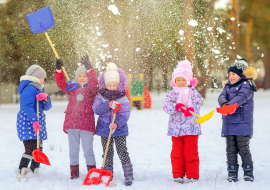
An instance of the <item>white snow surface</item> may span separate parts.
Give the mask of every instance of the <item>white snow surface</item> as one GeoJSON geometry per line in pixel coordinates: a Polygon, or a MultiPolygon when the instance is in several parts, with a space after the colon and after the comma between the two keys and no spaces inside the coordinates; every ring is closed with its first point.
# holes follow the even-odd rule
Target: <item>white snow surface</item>
{"type": "MultiPolygon", "coordinates": [[[[129,128],[129,135],[127,138],[127,145],[131,160],[134,167],[134,183],[129,189],[147,189],[161,190],[168,189],[172,190],[187,189],[200,189],[204,190],[215,189],[229,189],[233,190],[246,189],[261,189],[259,190],[269,189],[270,185],[270,164],[269,160],[270,154],[270,137],[269,139],[270,130],[269,119],[270,91],[259,90],[255,95],[254,124],[254,136],[250,142],[250,148],[254,164],[254,172],[255,182],[244,182],[242,167],[239,171],[239,180],[236,184],[227,182],[225,139],[220,136],[222,123],[221,116],[216,111],[210,120],[202,124],[202,134],[199,139],[200,174],[200,178],[198,182],[191,184],[182,184],[174,183],[171,171],[170,153],[171,151],[171,139],[167,134],[167,125],[169,117],[162,109],[163,103],[166,93],[159,94],[152,93],[153,103],[152,109],[148,109],[140,110],[132,109],[130,118],[128,122],[129,128]]],[[[17,138],[16,123],[16,115],[19,109],[19,105],[10,104],[0,105],[0,189],[28,190],[33,188],[41,190],[53,189],[57,190],[72,189],[103,189],[110,188],[103,185],[87,187],[82,185],[87,172],[82,148],[80,152],[80,178],[75,180],[70,180],[69,157],[69,149],[67,135],[63,132],[64,112],[68,102],[52,102],[53,106],[52,109],[46,112],[46,116],[48,135],[48,140],[44,141],[44,152],[48,157],[52,166],[42,165],[40,171],[41,176],[36,176],[32,173],[28,174],[28,182],[23,181],[19,182],[16,178],[15,171],[18,168],[21,157],[24,152],[23,143],[17,138]]],[[[112,188],[126,190],[121,163],[115,150],[114,163],[114,176],[112,184],[117,184],[112,188]]],[[[209,92],[201,108],[201,115],[204,115],[218,107],[217,99],[220,92],[209,92]]],[[[101,141],[99,136],[95,136],[94,141],[94,150],[97,164],[97,168],[101,169],[102,159],[102,150],[101,141]]],[[[241,159],[239,155],[239,164],[241,165],[241,159]]]]}

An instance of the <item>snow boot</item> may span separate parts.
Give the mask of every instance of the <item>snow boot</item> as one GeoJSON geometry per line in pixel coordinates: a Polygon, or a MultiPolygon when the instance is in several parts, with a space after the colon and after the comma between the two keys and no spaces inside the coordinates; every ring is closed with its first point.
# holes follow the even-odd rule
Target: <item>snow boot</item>
{"type": "Polygon", "coordinates": [[[37,169],[36,167],[33,171],[31,168],[31,170],[33,173],[34,174],[38,176],[40,176],[39,170],[40,168],[39,166],[37,169]]]}
{"type": "Polygon", "coordinates": [[[176,177],[175,179],[174,177],[174,182],[183,184],[184,182],[184,178],[182,177],[176,177]]]}
{"type": "Polygon", "coordinates": [[[26,178],[28,174],[30,171],[28,168],[24,167],[21,169],[17,169],[16,172],[16,176],[18,180],[23,179],[21,178],[26,178]]]}
{"type": "Polygon", "coordinates": [[[75,179],[79,178],[79,165],[70,165],[71,175],[70,179],[75,179]]]}
{"type": "Polygon", "coordinates": [[[198,179],[194,178],[188,178],[187,181],[187,183],[193,183],[198,181],[198,179]]]}
{"type": "Polygon", "coordinates": [[[123,164],[122,166],[124,173],[125,181],[125,185],[127,186],[131,186],[133,182],[134,178],[133,177],[133,171],[132,164],[123,164]]]}
{"type": "Polygon", "coordinates": [[[244,179],[245,181],[249,181],[253,182],[254,181],[253,170],[253,165],[249,164],[245,164],[247,165],[243,165],[244,175],[244,179]]]}
{"type": "Polygon", "coordinates": [[[34,172],[35,170],[36,169],[40,167],[40,163],[34,161],[34,160],[33,158],[31,164],[30,168],[33,173],[36,173],[34,172]]]}
{"type": "Polygon", "coordinates": [[[104,171],[105,170],[111,171],[112,175],[111,182],[113,179],[113,167],[104,167],[104,171]]]}
{"type": "Polygon", "coordinates": [[[92,170],[90,169],[96,168],[96,165],[87,165],[87,171],[92,170]]]}
{"type": "Polygon", "coordinates": [[[22,168],[28,168],[28,167],[30,160],[31,159],[27,158],[23,155],[23,157],[21,159],[19,166],[20,172],[22,168]]]}
{"type": "Polygon", "coordinates": [[[238,180],[238,172],[239,166],[238,164],[236,165],[228,165],[228,169],[227,167],[228,172],[228,176],[227,180],[230,182],[237,182],[238,180]]]}

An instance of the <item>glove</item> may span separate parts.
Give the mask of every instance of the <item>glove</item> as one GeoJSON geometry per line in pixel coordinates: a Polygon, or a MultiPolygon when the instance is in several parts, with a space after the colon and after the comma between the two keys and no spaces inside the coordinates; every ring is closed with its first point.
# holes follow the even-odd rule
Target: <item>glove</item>
{"type": "Polygon", "coordinates": [[[47,99],[48,95],[44,93],[40,93],[37,95],[36,96],[39,102],[40,101],[47,99]]]}
{"type": "Polygon", "coordinates": [[[113,125],[112,124],[110,128],[112,128],[114,130],[118,129],[117,128],[117,124],[115,122],[113,125]]]}
{"type": "Polygon", "coordinates": [[[116,108],[116,104],[117,104],[119,103],[115,101],[111,101],[108,103],[108,107],[112,109],[115,109],[116,108]]]}
{"type": "Polygon", "coordinates": [[[61,70],[63,65],[63,61],[60,59],[56,59],[56,68],[57,70],[61,70]]]}
{"type": "Polygon", "coordinates": [[[90,70],[92,68],[88,55],[86,55],[81,58],[81,63],[85,66],[86,70],[90,70]]]}
{"type": "Polygon", "coordinates": [[[193,115],[188,111],[190,111],[194,112],[194,108],[190,107],[189,107],[185,110],[184,115],[185,117],[189,117],[193,115]]]}
{"type": "Polygon", "coordinates": [[[175,107],[175,108],[177,112],[181,112],[183,113],[186,111],[181,107],[185,107],[185,105],[181,103],[177,103],[175,107]]]}
{"type": "Polygon", "coordinates": [[[37,133],[38,128],[41,132],[41,129],[38,121],[35,121],[33,124],[33,128],[34,128],[36,135],[37,133]]]}

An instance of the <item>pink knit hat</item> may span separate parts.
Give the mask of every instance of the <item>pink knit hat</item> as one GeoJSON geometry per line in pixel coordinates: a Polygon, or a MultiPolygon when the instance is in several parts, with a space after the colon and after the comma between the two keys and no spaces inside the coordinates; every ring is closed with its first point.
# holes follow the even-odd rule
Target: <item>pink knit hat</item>
{"type": "Polygon", "coordinates": [[[176,86],[175,81],[176,78],[181,77],[185,78],[187,82],[187,86],[192,85],[192,86],[196,86],[197,84],[197,80],[196,78],[192,78],[193,74],[192,70],[192,66],[190,62],[187,60],[183,60],[185,61],[180,61],[172,74],[172,80],[170,85],[174,87],[176,86]]]}

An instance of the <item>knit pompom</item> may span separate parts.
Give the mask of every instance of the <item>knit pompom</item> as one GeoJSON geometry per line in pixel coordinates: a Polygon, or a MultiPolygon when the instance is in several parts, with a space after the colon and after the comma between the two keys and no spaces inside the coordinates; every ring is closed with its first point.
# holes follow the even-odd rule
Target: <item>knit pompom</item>
{"type": "Polygon", "coordinates": [[[192,69],[191,63],[187,60],[183,60],[185,61],[180,61],[177,66],[177,68],[180,67],[186,69],[192,69]]]}
{"type": "Polygon", "coordinates": [[[191,79],[190,84],[192,86],[196,87],[197,85],[197,81],[198,83],[197,77],[196,79],[195,77],[191,79]]]}
{"type": "Polygon", "coordinates": [[[116,64],[112,63],[109,63],[106,68],[106,71],[117,71],[117,67],[116,64]]]}
{"type": "Polygon", "coordinates": [[[248,78],[252,78],[254,81],[257,77],[257,73],[256,68],[252,66],[248,66],[247,69],[244,70],[243,75],[244,75],[248,78]]]}

